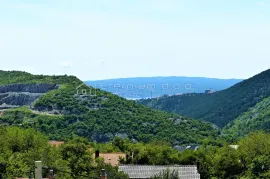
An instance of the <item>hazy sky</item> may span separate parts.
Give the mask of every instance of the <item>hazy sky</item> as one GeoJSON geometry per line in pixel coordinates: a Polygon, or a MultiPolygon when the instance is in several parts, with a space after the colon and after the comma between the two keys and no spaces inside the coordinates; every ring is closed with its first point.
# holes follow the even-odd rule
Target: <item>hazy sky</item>
{"type": "Polygon", "coordinates": [[[270,68],[270,0],[259,1],[255,0],[94,0],[0,0],[0,61],[2,70],[22,70],[37,74],[70,74],[75,75],[84,80],[88,80],[125,77],[148,76],[197,76],[227,78],[247,78],[269,68],[270,68]]]}

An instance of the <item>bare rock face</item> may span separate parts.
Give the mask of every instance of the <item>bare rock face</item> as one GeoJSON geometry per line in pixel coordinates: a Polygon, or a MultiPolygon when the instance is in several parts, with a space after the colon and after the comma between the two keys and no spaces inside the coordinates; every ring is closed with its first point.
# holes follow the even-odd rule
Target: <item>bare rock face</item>
{"type": "Polygon", "coordinates": [[[58,89],[59,86],[54,84],[12,84],[14,85],[0,86],[0,109],[4,109],[13,108],[26,105],[30,106],[30,105],[42,95],[47,92],[51,90],[58,89]]]}
{"type": "Polygon", "coordinates": [[[54,89],[58,89],[58,85],[54,84],[12,84],[14,85],[0,86],[0,93],[16,92],[19,93],[23,92],[34,93],[45,93],[49,91],[54,89]]]}

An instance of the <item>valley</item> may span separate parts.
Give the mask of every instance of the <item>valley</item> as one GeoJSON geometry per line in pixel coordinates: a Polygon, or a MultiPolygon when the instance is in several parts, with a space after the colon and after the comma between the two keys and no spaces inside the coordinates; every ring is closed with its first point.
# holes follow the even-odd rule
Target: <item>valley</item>
{"type": "Polygon", "coordinates": [[[258,103],[270,96],[270,69],[265,71],[239,83],[227,89],[210,94],[199,94],[195,93],[187,95],[181,95],[167,96],[158,98],[150,99],[143,99],[138,101],[139,104],[145,105],[151,108],[190,117],[196,119],[208,121],[222,128],[235,119],[240,115],[248,110],[248,109],[254,107],[258,103]]]}

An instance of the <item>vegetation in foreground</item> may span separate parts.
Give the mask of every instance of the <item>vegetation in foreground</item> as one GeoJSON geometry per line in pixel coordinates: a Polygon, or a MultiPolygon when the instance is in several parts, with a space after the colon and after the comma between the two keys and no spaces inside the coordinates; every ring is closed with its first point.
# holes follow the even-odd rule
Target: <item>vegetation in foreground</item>
{"type": "MultiPolygon", "coordinates": [[[[118,138],[109,143],[104,144],[90,143],[85,139],[79,138],[75,138],[57,148],[53,146],[48,145],[48,138],[33,129],[21,129],[17,127],[0,128],[1,139],[0,140],[0,173],[3,173],[4,178],[11,179],[18,176],[23,177],[27,177],[29,173],[34,170],[34,161],[41,160],[44,165],[54,169],[58,177],[62,179],[67,179],[74,178],[80,179],[92,177],[92,178],[99,177],[101,168],[105,168],[109,175],[109,179],[127,179],[126,175],[122,173],[118,173],[117,167],[113,167],[104,164],[102,160],[94,161],[92,152],[88,148],[94,148],[103,151],[123,151],[128,155],[126,160],[121,159],[121,163],[128,164],[170,165],[175,164],[185,165],[198,164],[198,168],[202,178],[218,178],[222,179],[233,178],[264,178],[266,179],[270,177],[270,134],[262,132],[252,133],[247,137],[242,139],[238,142],[239,148],[235,149],[229,147],[227,143],[224,143],[219,146],[213,146],[209,144],[208,140],[204,140],[204,145],[200,147],[197,151],[189,150],[182,152],[176,150],[166,143],[157,142],[145,144],[143,143],[133,143],[127,139],[125,140],[118,138]]],[[[44,176],[48,175],[48,170],[44,169],[44,176]]],[[[164,174],[166,177],[166,170],[164,174]]],[[[159,178],[162,176],[155,176],[159,178]]]]}
{"type": "Polygon", "coordinates": [[[102,160],[94,161],[93,154],[89,149],[90,145],[86,140],[79,138],[74,139],[59,147],[49,145],[47,137],[38,132],[33,129],[22,129],[15,127],[11,127],[7,128],[0,128],[0,132],[1,136],[0,141],[0,172],[5,179],[13,179],[17,177],[24,177],[33,176],[34,168],[34,161],[43,161],[43,166],[47,166],[43,171],[43,175],[48,177],[49,169],[53,169],[57,175],[58,178],[65,179],[71,179],[100,178],[100,172],[102,168],[105,168],[109,174],[110,178],[115,179],[127,179],[126,175],[122,173],[118,173],[118,169],[104,164],[102,160]]]}

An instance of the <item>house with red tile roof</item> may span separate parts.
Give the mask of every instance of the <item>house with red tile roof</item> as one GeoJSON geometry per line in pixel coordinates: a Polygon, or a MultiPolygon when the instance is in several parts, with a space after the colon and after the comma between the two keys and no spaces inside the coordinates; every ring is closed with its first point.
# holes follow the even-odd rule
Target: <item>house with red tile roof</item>
{"type": "Polygon", "coordinates": [[[121,158],[126,159],[126,154],[121,152],[117,152],[115,153],[100,153],[99,156],[100,157],[104,159],[104,163],[109,164],[113,166],[119,166],[120,164],[120,160],[121,158]]]}
{"type": "MultiPolygon", "coordinates": [[[[104,163],[109,164],[113,166],[119,166],[120,164],[120,160],[121,158],[126,159],[126,154],[121,152],[105,153],[99,153],[99,151],[96,151],[95,150],[94,148],[89,148],[88,150],[90,151],[95,151],[95,152],[93,155],[94,158],[99,158],[99,157],[104,159],[104,163]]],[[[65,143],[62,141],[49,141],[48,144],[51,145],[56,145],[54,146],[58,147],[63,144],[65,143]]]]}

